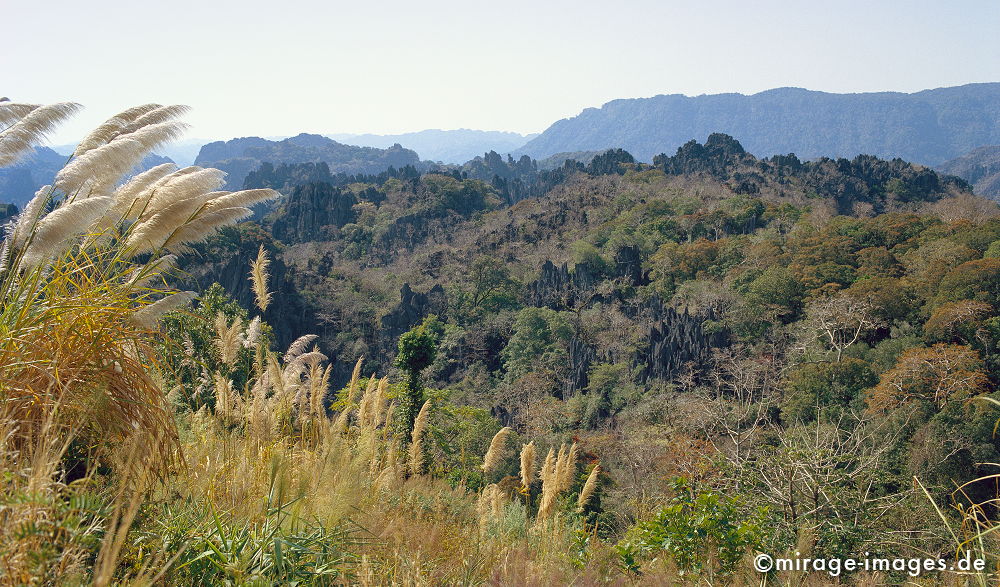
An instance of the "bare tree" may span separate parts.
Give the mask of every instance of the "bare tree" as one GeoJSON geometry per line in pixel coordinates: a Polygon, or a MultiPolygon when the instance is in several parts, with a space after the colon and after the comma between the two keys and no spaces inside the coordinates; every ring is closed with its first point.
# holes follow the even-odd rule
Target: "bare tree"
{"type": "Polygon", "coordinates": [[[825,342],[836,355],[836,361],[840,362],[846,349],[857,342],[863,334],[885,325],[884,321],[877,314],[877,306],[869,300],[840,292],[813,302],[807,308],[808,327],[817,338],[825,342]]]}

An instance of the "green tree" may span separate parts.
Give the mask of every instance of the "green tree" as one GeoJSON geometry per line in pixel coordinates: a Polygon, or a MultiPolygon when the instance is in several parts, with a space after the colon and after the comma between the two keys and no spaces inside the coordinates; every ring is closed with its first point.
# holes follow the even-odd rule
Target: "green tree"
{"type": "Polygon", "coordinates": [[[432,364],[436,357],[438,343],[443,330],[441,323],[434,316],[430,316],[420,324],[402,335],[398,342],[398,352],[395,363],[405,374],[404,416],[405,430],[404,439],[409,439],[416,417],[424,402],[424,389],[421,377],[422,371],[432,364]]]}
{"type": "Polygon", "coordinates": [[[781,404],[782,421],[809,423],[821,415],[834,418],[858,398],[862,390],[873,386],[878,383],[878,378],[868,363],[859,359],[847,357],[838,362],[807,363],[794,368],[786,378],[785,391],[781,404]]]}
{"type": "Polygon", "coordinates": [[[543,372],[554,376],[562,371],[567,363],[567,345],[573,331],[567,319],[560,313],[548,308],[530,307],[520,311],[515,319],[514,332],[509,342],[502,352],[503,361],[509,378],[513,380],[532,372],[543,372]]]}

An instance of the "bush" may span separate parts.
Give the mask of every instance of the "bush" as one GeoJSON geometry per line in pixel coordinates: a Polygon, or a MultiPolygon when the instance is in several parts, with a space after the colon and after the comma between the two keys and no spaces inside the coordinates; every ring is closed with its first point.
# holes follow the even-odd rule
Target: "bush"
{"type": "Polygon", "coordinates": [[[675,495],[667,506],[663,508],[650,520],[639,522],[616,547],[622,564],[633,572],[640,572],[642,562],[655,557],[668,556],[681,572],[699,575],[711,575],[716,572],[722,577],[731,576],[745,555],[761,548],[764,530],[761,526],[765,511],[756,511],[747,516],[738,499],[707,490],[698,491],[682,478],[676,478],[673,484],[675,495]]]}

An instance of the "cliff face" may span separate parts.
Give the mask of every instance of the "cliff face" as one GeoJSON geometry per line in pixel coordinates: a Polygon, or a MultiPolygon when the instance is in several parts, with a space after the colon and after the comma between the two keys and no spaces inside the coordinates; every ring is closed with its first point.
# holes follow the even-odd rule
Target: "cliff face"
{"type": "Polygon", "coordinates": [[[339,228],[355,220],[355,213],[353,207],[358,201],[354,194],[332,186],[326,183],[309,183],[295,188],[284,203],[282,211],[272,224],[272,234],[279,240],[286,243],[302,242],[328,239],[329,235],[328,228],[333,227],[339,228]]]}
{"type": "Polygon", "coordinates": [[[229,241],[224,245],[209,247],[203,255],[185,257],[181,268],[183,272],[179,287],[203,292],[214,283],[219,283],[234,300],[253,314],[259,312],[255,307],[255,297],[248,275],[251,262],[256,258],[261,243],[269,250],[272,261],[268,286],[277,303],[271,303],[263,317],[273,328],[278,348],[284,348],[301,335],[314,332],[317,321],[314,311],[308,308],[295,286],[293,272],[282,260],[268,238],[254,238],[259,235],[245,234],[234,230],[227,234],[229,241]]]}

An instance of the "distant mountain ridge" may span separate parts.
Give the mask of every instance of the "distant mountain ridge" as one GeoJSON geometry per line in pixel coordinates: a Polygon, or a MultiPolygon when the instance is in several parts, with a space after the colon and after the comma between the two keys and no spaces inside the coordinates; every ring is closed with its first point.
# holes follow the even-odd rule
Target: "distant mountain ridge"
{"type": "Polygon", "coordinates": [[[1000,144],[1000,83],[982,83],[921,91],[910,94],[894,92],[837,94],[794,88],[778,88],[751,95],[731,93],[690,97],[679,94],[611,101],[598,108],[588,108],[575,117],[560,120],[515,152],[539,159],[558,153],[623,148],[642,161],[650,161],[658,154],[671,152],[691,139],[718,132],[740,137],[747,151],[759,157],[793,152],[805,160],[820,157],[852,157],[861,153],[887,158],[897,157],[925,165],[936,165],[983,145],[1000,144]]]}
{"type": "Polygon", "coordinates": [[[326,163],[332,173],[363,174],[374,174],[384,171],[390,167],[400,168],[408,165],[417,166],[421,163],[416,152],[396,144],[386,149],[346,145],[317,134],[303,133],[277,142],[259,137],[246,137],[209,143],[202,146],[194,165],[219,168],[227,173],[226,189],[241,189],[246,176],[266,161],[274,164],[287,163],[326,163]]]}
{"type": "Polygon", "coordinates": [[[346,144],[384,148],[397,144],[416,151],[422,159],[449,164],[461,164],[492,150],[501,153],[511,152],[522,147],[538,134],[524,135],[512,132],[463,129],[450,130],[428,129],[416,132],[386,135],[370,134],[329,134],[328,137],[346,144]]]}
{"type": "Polygon", "coordinates": [[[958,176],[972,184],[974,193],[1000,202],[1000,145],[993,145],[980,147],[960,157],[947,162],[937,167],[938,171],[948,174],[958,176]]]}

